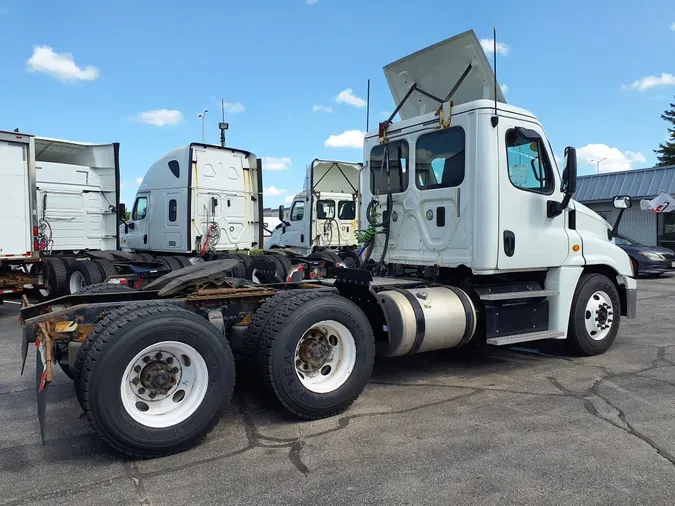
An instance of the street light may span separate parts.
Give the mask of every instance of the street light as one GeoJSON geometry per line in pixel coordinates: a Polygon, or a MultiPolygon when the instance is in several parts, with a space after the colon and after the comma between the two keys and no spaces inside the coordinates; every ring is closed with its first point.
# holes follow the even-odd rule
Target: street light
{"type": "Polygon", "coordinates": [[[599,160],[590,160],[591,162],[596,163],[597,169],[596,168],[596,173],[599,173],[600,165],[601,162],[607,159],[605,156],[604,158],[603,158],[599,160]]]}
{"type": "Polygon", "coordinates": [[[207,112],[208,114],[208,109],[204,109],[203,113],[199,113],[197,117],[202,119],[202,141],[204,144],[206,143],[205,138],[205,119],[207,112]]]}

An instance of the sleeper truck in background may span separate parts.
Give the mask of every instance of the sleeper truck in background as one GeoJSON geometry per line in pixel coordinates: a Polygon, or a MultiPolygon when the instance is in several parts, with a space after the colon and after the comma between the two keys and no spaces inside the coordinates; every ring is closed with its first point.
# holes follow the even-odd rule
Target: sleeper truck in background
{"type": "MultiPolygon", "coordinates": [[[[115,293],[115,287],[103,286],[109,293],[82,293],[60,299],[58,309],[46,303],[21,308],[24,327],[23,361],[28,349],[37,350],[38,419],[44,432],[46,394],[52,372],[52,357],[73,376],[76,396],[90,423],[107,443],[128,457],[155,457],[179,452],[199,442],[216,426],[234,389],[236,367],[254,377],[279,407],[302,419],[316,419],[338,415],[356,401],[368,382],[376,359],[476,345],[500,346],[550,339],[566,340],[571,352],[586,356],[605,353],[615,341],[622,319],[636,316],[637,287],[629,256],[614,243],[610,225],[594,212],[570,198],[576,189],[576,150],[567,147],[563,172],[556,171],[554,155],[540,121],[530,112],[506,103],[475,32],[468,31],[384,67],[401,122],[385,122],[364,137],[364,170],[360,173],[361,222],[368,227],[367,256],[360,269],[337,268],[332,279],[261,285],[242,283],[223,274],[237,262],[232,259],[201,263],[164,275],[141,290],[115,293]],[[233,352],[243,359],[235,366],[233,352]]],[[[615,208],[630,207],[630,197],[616,197],[615,208]]]]}

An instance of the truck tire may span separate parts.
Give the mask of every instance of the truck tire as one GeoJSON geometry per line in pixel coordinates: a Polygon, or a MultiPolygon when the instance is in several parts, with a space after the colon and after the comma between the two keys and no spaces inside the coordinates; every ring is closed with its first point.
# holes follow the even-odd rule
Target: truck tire
{"type": "Polygon", "coordinates": [[[80,380],[83,410],[94,429],[112,448],[131,458],[153,458],[181,452],[197,444],[212,430],[222,417],[233,392],[235,377],[235,365],[230,346],[206,319],[176,306],[166,304],[154,307],[124,307],[110,314],[116,320],[102,332],[87,355],[80,380]]]}
{"type": "MultiPolygon", "coordinates": [[[[279,306],[298,294],[298,290],[289,290],[285,291],[281,291],[266,300],[255,312],[251,321],[247,327],[244,338],[241,354],[247,371],[254,372],[262,372],[263,368],[259,367],[258,360],[259,347],[262,335],[268,322],[279,306]]],[[[333,292],[316,289],[312,291],[313,296],[320,297],[333,293],[333,292]]]]}
{"type": "Polygon", "coordinates": [[[77,258],[73,257],[64,257],[60,256],[59,259],[65,264],[68,271],[68,277],[71,274],[73,265],[78,261],[77,258]]]}
{"type": "Polygon", "coordinates": [[[344,250],[340,252],[338,254],[346,268],[357,269],[361,266],[361,261],[359,257],[355,251],[351,250],[344,250]]]}
{"type": "MultiPolygon", "coordinates": [[[[256,255],[252,260],[249,266],[247,271],[246,278],[247,279],[256,283],[263,284],[268,280],[261,279],[257,274],[258,271],[261,270],[261,264],[271,262],[275,265],[277,271],[278,269],[278,265],[274,258],[275,255],[256,255]]],[[[285,281],[285,278],[280,278],[284,281],[285,281]]]]}
{"type": "Polygon", "coordinates": [[[100,283],[96,284],[90,285],[83,288],[76,293],[81,294],[91,294],[110,293],[131,292],[135,291],[132,288],[124,285],[107,283],[100,283]]]}
{"type": "Polygon", "coordinates": [[[190,261],[187,257],[183,256],[174,256],[170,258],[172,258],[176,260],[181,266],[181,268],[183,268],[188,267],[192,265],[190,261]]]}
{"type": "MultiPolygon", "coordinates": [[[[76,396],[81,405],[82,405],[80,380],[83,366],[89,352],[100,335],[104,333],[109,326],[115,323],[116,311],[107,314],[101,321],[96,324],[93,330],[89,333],[80,346],[73,365],[72,372],[76,396]]],[[[91,285],[82,289],[82,292],[91,293],[106,293],[119,292],[119,286],[102,283],[101,284],[91,285]]],[[[133,307],[154,307],[168,305],[163,301],[142,301],[133,307]]],[[[133,291],[129,287],[120,291],[133,291]]]]}
{"type": "Polygon", "coordinates": [[[601,354],[607,351],[613,343],[618,333],[620,322],[621,304],[618,292],[612,281],[604,275],[598,274],[583,274],[580,279],[575,292],[570,315],[568,340],[574,351],[579,354],[588,356],[601,354]]]}
{"type": "Polygon", "coordinates": [[[101,283],[103,280],[100,270],[96,263],[90,260],[81,260],[74,263],[71,272],[68,283],[69,293],[72,294],[76,293],[86,286],[94,284],[101,283]]]}
{"type": "Polygon", "coordinates": [[[246,272],[248,272],[248,268],[253,260],[251,256],[246,254],[235,254],[234,256],[242,260],[244,266],[246,270],[246,272]]]}
{"type": "Polygon", "coordinates": [[[221,254],[223,255],[218,255],[217,259],[229,259],[238,261],[238,263],[231,269],[230,274],[232,277],[240,279],[247,279],[247,272],[243,262],[237,255],[231,254],[221,254]]]}
{"type": "Polygon", "coordinates": [[[113,263],[108,260],[102,259],[97,259],[93,261],[98,267],[104,282],[108,277],[117,275],[117,271],[113,263]]]}
{"type": "Polygon", "coordinates": [[[310,255],[309,258],[312,259],[322,260],[333,264],[342,262],[342,259],[336,254],[332,252],[328,251],[318,251],[320,252],[315,252],[310,255]]]}
{"type": "Polygon", "coordinates": [[[68,270],[66,265],[59,257],[47,257],[43,263],[43,272],[44,288],[38,289],[38,297],[43,301],[55,298],[65,294],[68,280],[68,270]]]}
{"type": "Polygon", "coordinates": [[[154,257],[151,254],[147,253],[136,253],[135,256],[135,261],[140,262],[146,263],[148,262],[152,262],[154,257]]]}
{"type": "Polygon", "coordinates": [[[258,357],[259,364],[263,370],[262,383],[286,410],[301,418],[312,420],[336,415],[349,407],[359,396],[369,380],[374,363],[375,347],[373,333],[367,317],[359,307],[348,299],[336,294],[319,297],[309,291],[304,290],[278,306],[269,319],[262,334],[258,357]]]}
{"type": "Polygon", "coordinates": [[[290,271],[292,267],[292,263],[285,255],[273,253],[268,255],[277,265],[277,274],[282,281],[286,282],[290,271]]]}
{"type": "Polygon", "coordinates": [[[170,256],[161,256],[156,258],[153,260],[162,264],[167,267],[171,271],[178,270],[182,268],[181,264],[174,258],[170,256]]]}

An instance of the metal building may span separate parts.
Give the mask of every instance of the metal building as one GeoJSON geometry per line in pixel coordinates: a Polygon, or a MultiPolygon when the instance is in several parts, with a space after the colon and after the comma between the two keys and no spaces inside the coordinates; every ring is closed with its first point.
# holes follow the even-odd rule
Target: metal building
{"type": "Polygon", "coordinates": [[[643,199],[652,199],[662,191],[675,195],[675,166],[668,166],[597,174],[578,177],[577,190],[573,198],[586,205],[604,217],[609,223],[613,224],[618,214],[617,210],[613,209],[612,200],[615,195],[629,195],[633,201],[633,207],[626,211],[621,222],[619,233],[644,244],[652,246],[657,245],[675,249],[675,213],[657,213],[641,210],[639,201],[643,199]]]}

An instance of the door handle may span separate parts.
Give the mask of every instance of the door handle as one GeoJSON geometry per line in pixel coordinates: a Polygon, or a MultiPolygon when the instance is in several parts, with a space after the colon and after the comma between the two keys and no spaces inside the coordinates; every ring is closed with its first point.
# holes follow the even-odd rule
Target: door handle
{"type": "Polygon", "coordinates": [[[516,243],[515,242],[515,233],[509,230],[505,230],[503,233],[504,243],[504,251],[506,256],[510,257],[514,256],[516,243]]]}

